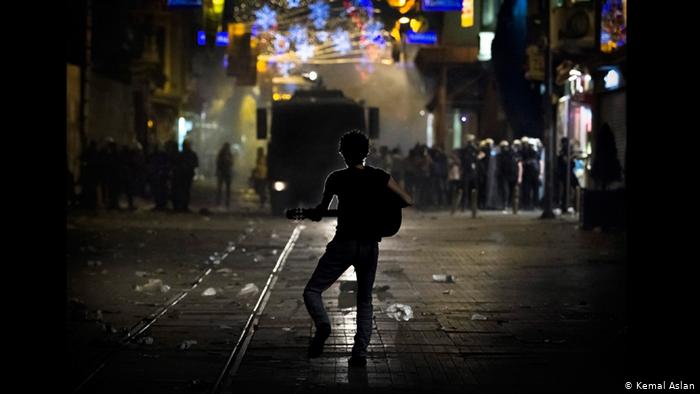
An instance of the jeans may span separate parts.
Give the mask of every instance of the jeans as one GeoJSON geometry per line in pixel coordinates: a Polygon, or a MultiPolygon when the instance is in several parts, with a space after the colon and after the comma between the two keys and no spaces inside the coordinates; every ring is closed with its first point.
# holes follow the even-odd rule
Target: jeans
{"type": "Polygon", "coordinates": [[[366,356],[371,334],[373,310],[372,301],[372,290],[376,273],[378,254],[378,242],[374,241],[346,240],[338,240],[334,239],[327,245],[326,250],[306,286],[303,294],[305,305],[317,328],[321,325],[326,324],[330,325],[330,320],[323,304],[322,293],[330,287],[347,269],[352,264],[355,268],[357,279],[357,329],[352,350],[352,355],[359,356],[366,356]]]}

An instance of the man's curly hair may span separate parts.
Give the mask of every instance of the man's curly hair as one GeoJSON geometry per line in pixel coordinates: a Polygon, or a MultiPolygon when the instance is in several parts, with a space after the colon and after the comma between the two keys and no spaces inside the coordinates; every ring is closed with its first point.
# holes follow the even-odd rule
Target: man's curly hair
{"type": "Polygon", "coordinates": [[[359,130],[355,129],[345,133],[340,139],[339,151],[344,158],[346,163],[350,166],[361,164],[367,156],[369,151],[369,140],[365,134],[359,130]]]}

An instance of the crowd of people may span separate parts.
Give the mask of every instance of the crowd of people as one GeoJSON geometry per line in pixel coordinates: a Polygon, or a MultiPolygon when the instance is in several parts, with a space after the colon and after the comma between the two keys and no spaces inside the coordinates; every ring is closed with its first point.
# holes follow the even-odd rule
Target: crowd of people
{"type": "MultiPolygon", "coordinates": [[[[366,164],[386,170],[413,196],[416,209],[431,209],[470,210],[473,204],[480,210],[495,209],[508,211],[517,203],[518,209],[531,210],[540,207],[543,195],[544,165],[543,147],[539,140],[526,137],[510,141],[502,140],[496,145],[493,139],[487,138],[477,141],[474,135],[467,135],[465,146],[446,152],[439,148],[417,143],[403,156],[400,146],[390,150],[386,145],[371,149],[366,164]]],[[[125,198],[128,209],[135,210],[134,196],[153,200],[155,210],[190,211],[189,205],[192,183],[199,160],[189,140],[184,140],[181,151],[174,140],[152,146],[147,154],[138,142],[120,146],[109,138],[101,148],[92,140],[80,156],[80,177],[75,181],[69,170],[68,203],[92,210],[100,206],[110,209],[120,209],[120,201],[125,198]],[[76,183],[81,193],[74,192],[76,183]]],[[[565,137],[561,141],[555,169],[554,199],[557,206],[565,209],[570,205],[565,201],[566,175],[569,171],[569,202],[579,180],[574,174],[573,160],[567,164],[568,141],[565,137]]],[[[216,156],[217,205],[230,207],[232,181],[234,174],[234,160],[230,143],[224,143],[216,156]]],[[[267,178],[266,156],[263,148],[258,148],[256,162],[249,180],[250,187],[259,195],[261,206],[265,205],[269,186],[267,178]]]]}
{"type": "Polygon", "coordinates": [[[153,145],[151,151],[146,153],[139,142],[119,146],[113,139],[108,139],[101,148],[93,139],[80,156],[80,172],[77,180],[68,170],[68,204],[88,209],[96,209],[99,205],[110,210],[121,210],[120,202],[125,196],[128,209],[136,210],[135,197],[151,199],[155,202],[154,210],[164,210],[170,207],[175,211],[185,212],[190,210],[189,206],[192,183],[199,162],[197,154],[193,150],[190,141],[184,140],[181,151],[174,140],[153,145]],[[80,189],[76,193],[76,184],[80,189]]]}
{"type": "MultiPolygon", "coordinates": [[[[544,167],[543,145],[537,139],[525,137],[511,141],[503,140],[496,145],[493,139],[489,138],[477,141],[474,135],[467,135],[465,146],[446,152],[439,148],[417,143],[404,157],[399,146],[391,150],[386,146],[371,150],[366,164],[385,169],[404,186],[408,193],[414,196],[416,209],[439,209],[470,210],[473,202],[479,210],[491,209],[510,210],[516,202],[519,209],[530,210],[540,207],[543,195],[544,167]]],[[[573,174],[572,166],[566,165],[568,142],[563,138],[555,175],[555,201],[563,207],[567,205],[564,201],[565,174],[568,168],[571,175],[569,186],[574,190],[577,185],[577,179],[573,174]]]]}

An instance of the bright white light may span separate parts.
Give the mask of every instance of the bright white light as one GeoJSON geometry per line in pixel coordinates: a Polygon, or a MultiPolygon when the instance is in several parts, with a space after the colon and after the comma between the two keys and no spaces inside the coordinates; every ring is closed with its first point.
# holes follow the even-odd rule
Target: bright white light
{"type": "Polygon", "coordinates": [[[309,79],[313,81],[315,81],[316,80],[318,75],[317,74],[315,71],[311,71],[308,75],[309,79]]]}
{"type": "Polygon", "coordinates": [[[462,116],[461,119],[462,122],[466,122],[467,118],[466,116],[462,116]]]}
{"type": "Polygon", "coordinates": [[[618,87],[619,85],[619,74],[616,70],[612,69],[608,71],[608,72],[604,78],[605,84],[605,88],[608,89],[613,89],[618,87]]]}
{"type": "Polygon", "coordinates": [[[419,112],[420,116],[424,116],[425,115],[425,111],[423,110],[422,110],[419,112]]]}
{"type": "Polygon", "coordinates": [[[286,185],[287,186],[285,182],[277,181],[275,181],[273,186],[274,190],[280,192],[286,189],[286,185]]]}
{"type": "Polygon", "coordinates": [[[478,60],[482,61],[486,61],[490,60],[492,56],[491,51],[491,45],[493,40],[495,36],[495,32],[479,32],[479,41],[480,39],[479,47],[478,60]]]}
{"type": "Polygon", "coordinates": [[[426,144],[429,148],[433,146],[433,125],[434,115],[430,112],[427,117],[426,134],[426,144]]]}
{"type": "Polygon", "coordinates": [[[404,16],[399,19],[399,22],[402,24],[406,24],[410,22],[410,19],[409,18],[404,16]]]}
{"type": "Polygon", "coordinates": [[[571,69],[569,73],[569,75],[574,76],[580,76],[582,75],[580,71],[575,69],[571,69]]]}

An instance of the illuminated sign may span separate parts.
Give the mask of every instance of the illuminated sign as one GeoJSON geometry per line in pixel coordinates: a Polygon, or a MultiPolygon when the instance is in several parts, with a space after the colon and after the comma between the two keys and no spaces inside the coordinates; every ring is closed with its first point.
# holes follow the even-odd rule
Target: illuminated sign
{"type": "Polygon", "coordinates": [[[422,11],[462,11],[462,0],[422,0],[422,11]]]}
{"type": "Polygon", "coordinates": [[[461,27],[470,27],[474,25],[474,0],[463,0],[461,10],[461,27]]]}
{"type": "Polygon", "coordinates": [[[203,31],[198,31],[197,34],[197,42],[199,46],[203,46],[206,45],[206,33],[203,31]]]}
{"type": "Polygon", "coordinates": [[[483,61],[489,61],[492,57],[492,51],[491,53],[492,42],[495,37],[495,32],[479,32],[479,41],[480,43],[479,47],[478,60],[483,61]]]}
{"type": "Polygon", "coordinates": [[[201,7],[202,5],[202,0],[168,0],[167,5],[168,3],[168,7],[201,7]]]}
{"type": "Polygon", "coordinates": [[[409,30],[406,35],[406,42],[410,44],[423,44],[432,45],[437,44],[437,36],[436,32],[430,32],[430,31],[422,33],[416,33],[409,30]]]}
{"type": "Polygon", "coordinates": [[[604,78],[605,85],[604,85],[606,89],[615,89],[619,87],[620,81],[620,76],[618,71],[614,69],[610,69],[607,73],[604,78]]]}
{"type": "Polygon", "coordinates": [[[227,32],[218,32],[216,35],[216,46],[228,46],[229,41],[227,32]]]}

